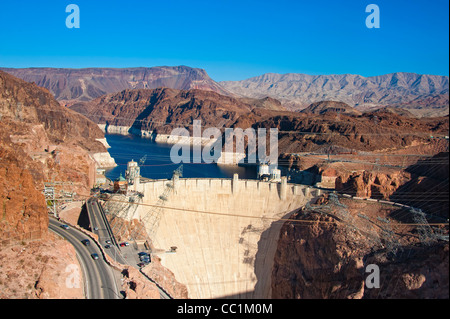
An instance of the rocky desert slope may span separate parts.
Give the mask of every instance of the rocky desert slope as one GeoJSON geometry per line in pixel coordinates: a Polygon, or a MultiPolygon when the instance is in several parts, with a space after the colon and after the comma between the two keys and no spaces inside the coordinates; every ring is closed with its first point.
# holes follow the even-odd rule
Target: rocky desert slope
{"type": "Polygon", "coordinates": [[[304,113],[321,114],[322,115],[328,112],[333,112],[338,114],[355,115],[360,115],[363,113],[345,103],[341,102],[333,101],[321,101],[313,103],[306,108],[300,111],[304,113]]]}
{"type": "Polygon", "coordinates": [[[83,114],[95,122],[112,128],[122,127],[125,133],[132,132],[139,134],[143,131],[168,134],[176,127],[184,127],[191,131],[194,118],[202,121],[202,127],[233,128],[279,128],[279,153],[296,153],[313,151],[330,145],[362,151],[390,151],[423,145],[431,142],[430,136],[448,134],[448,117],[428,118],[419,119],[408,116],[408,112],[397,112],[388,108],[362,113],[341,102],[324,102],[313,104],[302,112],[291,112],[284,109],[279,101],[268,98],[259,99],[237,98],[221,95],[215,92],[198,90],[178,90],[162,88],[151,90],[140,89],[134,90],[125,90],[121,92],[100,97],[92,101],[73,104],[71,108],[83,114]]]}
{"type": "Polygon", "coordinates": [[[70,180],[74,182],[76,189],[80,194],[88,192],[94,181],[95,167],[96,163],[93,159],[95,154],[100,154],[108,152],[101,141],[105,135],[96,125],[85,117],[60,105],[49,92],[44,89],[11,76],[6,73],[0,71],[0,101],[2,145],[6,151],[10,147],[16,157],[24,161],[32,161],[39,167],[30,171],[38,184],[44,180],[70,180]]]}
{"type": "Polygon", "coordinates": [[[2,221],[0,225],[2,240],[20,241],[24,239],[35,239],[44,238],[47,232],[47,212],[42,192],[45,181],[73,181],[73,190],[79,195],[88,195],[90,190],[94,183],[96,164],[90,154],[107,152],[102,143],[97,140],[105,137],[100,129],[91,121],[77,113],[60,106],[48,91],[31,84],[0,71],[0,114],[1,118],[0,135],[0,161],[1,186],[0,191],[2,202],[2,221]]]}
{"type": "Polygon", "coordinates": [[[53,179],[60,181],[73,181],[75,191],[79,194],[89,194],[89,189],[93,185],[96,162],[90,157],[90,152],[102,152],[106,151],[102,143],[95,139],[104,137],[102,133],[95,124],[79,114],[61,107],[48,91],[0,71],[0,199],[2,207],[2,217],[0,223],[0,256],[2,298],[83,298],[82,290],[64,290],[63,280],[67,276],[63,273],[66,266],[78,263],[72,246],[54,237],[48,231],[48,215],[45,199],[42,191],[44,182],[53,179]]]}
{"type": "MultiPolygon", "coordinates": [[[[437,228],[426,238],[420,236],[423,227],[405,225],[412,213],[392,206],[345,199],[331,200],[329,196],[325,196],[312,205],[301,210],[290,217],[291,221],[285,223],[281,230],[272,275],[272,298],[297,299],[417,299],[447,299],[449,295],[449,243],[437,236],[437,228]],[[369,265],[376,265],[379,269],[379,287],[371,287],[365,283],[370,271],[366,270],[369,265]]],[[[448,225],[445,231],[448,237],[448,225]]]]}
{"type": "Polygon", "coordinates": [[[366,77],[351,74],[333,75],[312,75],[291,73],[287,74],[278,74],[270,73],[240,81],[223,81],[218,83],[226,89],[240,96],[259,98],[268,96],[280,100],[284,105],[296,110],[305,108],[314,103],[326,100],[339,101],[362,110],[388,106],[406,108],[418,116],[440,116],[449,114],[449,83],[448,76],[426,75],[400,72],[380,76],[366,77]]]}
{"type": "Polygon", "coordinates": [[[247,113],[256,108],[263,110],[283,109],[279,101],[268,98],[260,99],[237,99],[210,91],[198,90],[178,90],[166,88],[159,88],[151,90],[142,89],[128,90],[106,95],[89,102],[82,102],[74,104],[70,108],[86,116],[99,124],[110,126],[131,128],[135,131],[154,131],[158,133],[170,134],[172,129],[178,127],[185,127],[192,131],[193,120],[202,120],[202,127],[213,127],[224,128],[232,126],[240,116],[247,113]]]}

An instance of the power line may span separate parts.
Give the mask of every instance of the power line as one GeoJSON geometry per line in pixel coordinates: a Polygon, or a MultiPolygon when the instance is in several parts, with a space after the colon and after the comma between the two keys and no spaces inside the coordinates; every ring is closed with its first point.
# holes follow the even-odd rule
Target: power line
{"type": "MultiPolygon", "coordinates": [[[[162,126],[166,125],[173,126],[194,127],[194,123],[173,123],[166,121],[162,121],[150,118],[144,119],[132,119],[125,117],[110,115],[98,115],[90,113],[85,113],[76,111],[69,109],[70,110],[82,115],[89,119],[93,117],[106,119],[107,117],[116,121],[120,120],[132,122],[132,125],[139,122],[144,123],[151,123],[158,124],[162,126]]],[[[431,129],[426,131],[410,133],[406,132],[400,128],[384,128],[394,131],[391,133],[383,133],[379,132],[363,133],[364,136],[389,136],[393,135],[410,136],[408,135],[417,136],[422,135],[429,138],[432,133],[434,138],[442,138],[448,135],[433,132],[431,129]]],[[[278,131],[279,134],[293,134],[316,135],[328,135],[349,136],[362,135],[358,132],[347,133],[341,132],[317,132],[307,131],[292,130],[288,131],[278,131]]],[[[50,112],[55,112],[66,113],[67,109],[61,109],[61,110],[33,107],[36,110],[42,110],[50,112]]],[[[46,116],[46,118],[52,118],[61,119],[57,117],[46,116]]],[[[224,130],[228,127],[223,127],[219,130],[224,130]]],[[[103,123],[95,123],[99,125],[103,123]]],[[[262,129],[266,127],[258,127],[262,129]]],[[[327,121],[328,124],[331,121],[327,121]]]]}
{"type": "MultiPolygon", "coordinates": [[[[136,203],[135,201],[134,205],[139,205],[157,208],[161,208],[170,210],[181,211],[214,215],[245,218],[259,219],[263,218],[271,220],[280,221],[286,221],[304,223],[320,223],[333,224],[337,222],[325,221],[321,221],[301,220],[285,218],[266,217],[247,215],[228,213],[221,213],[217,212],[203,211],[191,209],[180,208],[163,205],[159,205],[142,203],[136,203]]],[[[398,225],[405,226],[422,226],[424,225],[413,223],[402,223],[398,225]]],[[[431,223],[433,224],[428,223],[427,225],[449,225],[449,223],[431,223]]],[[[108,201],[118,202],[129,203],[125,201],[112,200],[105,200],[108,201]]]]}

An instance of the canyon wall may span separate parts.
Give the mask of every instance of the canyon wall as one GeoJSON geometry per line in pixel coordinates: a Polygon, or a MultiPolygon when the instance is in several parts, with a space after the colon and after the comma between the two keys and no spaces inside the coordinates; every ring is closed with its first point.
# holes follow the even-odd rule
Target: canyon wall
{"type": "Polygon", "coordinates": [[[281,229],[272,274],[272,297],[284,299],[330,299],[443,298],[449,298],[449,250],[448,241],[436,239],[425,243],[418,238],[416,227],[399,226],[398,216],[402,216],[404,221],[408,221],[408,213],[392,206],[371,202],[354,201],[349,199],[340,199],[340,206],[334,206],[325,200],[318,205],[303,209],[290,216],[291,220],[285,223],[281,229]],[[367,266],[372,264],[377,265],[380,271],[380,288],[371,288],[366,285],[366,279],[370,273],[366,272],[367,266]],[[382,230],[388,227],[396,232],[395,237],[382,230]],[[349,215],[338,214],[344,206],[349,215]],[[342,218],[348,218],[352,223],[346,224],[342,218]],[[389,226],[383,221],[389,219],[389,226]],[[319,208],[327,205],[332,208],[319,208]]]}
{"type": "MultiPolygon", "coordinates": [[[[2,180],[3,186],[0,190],[3,194],[2,199],[4,214],[17,215],[23,215],[28,202],[34,200],[42,202],[39,209],[32,209],[34,214],[46,215],[45,202],[42,192],[45,181],[65,181],[73,183],[73,191],[82,195],[88,195],[95,181],[95,169],[107,163],[109,167],[114,164],[106,150],[103,139],[104,135],[97,125],[81,115],[60,105],[48,91],[34,84],[26,82],[0,71],[0,118],[1,122],[0,131],[2,180]],[[13,206],[11,198],[15,198],[25,204],[17,202],[13,206]],[[18,211],[12,206],[21,207],[18,211]]],[[[20,225],[10,222],[8,227],[19,229],[20,225]]]]}

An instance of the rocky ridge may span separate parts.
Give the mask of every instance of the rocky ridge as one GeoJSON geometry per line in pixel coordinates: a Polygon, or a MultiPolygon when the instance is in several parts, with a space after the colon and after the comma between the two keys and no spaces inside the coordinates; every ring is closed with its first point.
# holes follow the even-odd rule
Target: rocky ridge
{"type": "Polygon", "coordinates": [[[195,89],[208,90],[217,92],[227,95],[232,95],[209,77],[205,70],[183,66],[170,67],[168,66],[144,68],[144,67],[123,69],[105,68],[67,69],[49,68],[27,68],[23,69],[1,68],[0,69],[24,80],[30,82],[34,82],[39,86],[46,88],[54,95],[57,100],[69,105],[79,101],[88,101],[109,93],[114,93],[119,92],[125,89],[137,89],[141,88],[150,89],[161,87],[165,87],[184,90],[195,89]]]}
{"type": "Polygon", "coordinates": [[[407,113],[392,112],[388,109],[367,112],[362,114],[340,103],[323,102],[309,108],[310,112],[291,112],[278,108],[282,105],[274,99],[241,99],[199,90],[178,90],[163,88],[151,90],[128,90],[103,96],[92,101],[74,104],[71,108],[83,114],[95,122],[104,126],[106,130],[115,130],[116,133],[145,135],[158,134],[170,134],[173,128],[181,127],[186,128],[192,133],[193,120],[201,120],[202,128],[215,127],[220,129],[229,128],[267,128],[279,128],[279,153],[296,153],[314,151],[328,145],[364,151],[385,151],[389,149],[401,149],[430,142],[430,135],[445,135],[448,131],[448,117],[418,119],[409,117],[407,113]]]}
{"type": "Polygon", "coordinates": [[[279,100],[286,106],[294,110],[304,109],[313,103],[326,100],[339,101],[363,111],[369,108],[376,108],[388,106],[406,108],[418,116],[443,116],[448,114],[449,96],[449,81],[447,76],[439,76],[399,72],[380,76],[366,77],[351,74],[333,75],[312,75],[291,73],[285,74],[278,74],[270,73],[240,81],[221,81],[220,85],[239,96],[258,98],[269,96],[279,100]]]}

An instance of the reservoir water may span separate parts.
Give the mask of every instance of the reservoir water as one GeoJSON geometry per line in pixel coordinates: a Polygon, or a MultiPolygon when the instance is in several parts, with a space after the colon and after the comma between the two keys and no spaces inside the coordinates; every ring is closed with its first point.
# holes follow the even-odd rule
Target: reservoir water
{"type": "MultiPolygon", "coordinates": [[[[164,179],[171,178],[173,171],[183,164],[183,177],[188,178],[232,178],[234,173],[238,173],[240,179],[256,179],[256,166],[237,166],[200,163],[186,163],[175,164],[171,161],[170,152],[172,145],[153,142],[152,140],[134,135],[105,134],[106,140],[111,147],[108,151],[118,165],[117,167],[106,171],[106,177],[113,180],[117,179],[121,173],[125,177],[125,171],[127,167],[127,163],[132,160],[139,162],[146,155],[145,162],[140,166],[141,176],[153,179],[164,179]]],[[[190,158],[192,159],[192,148],[190,158]]]]}

